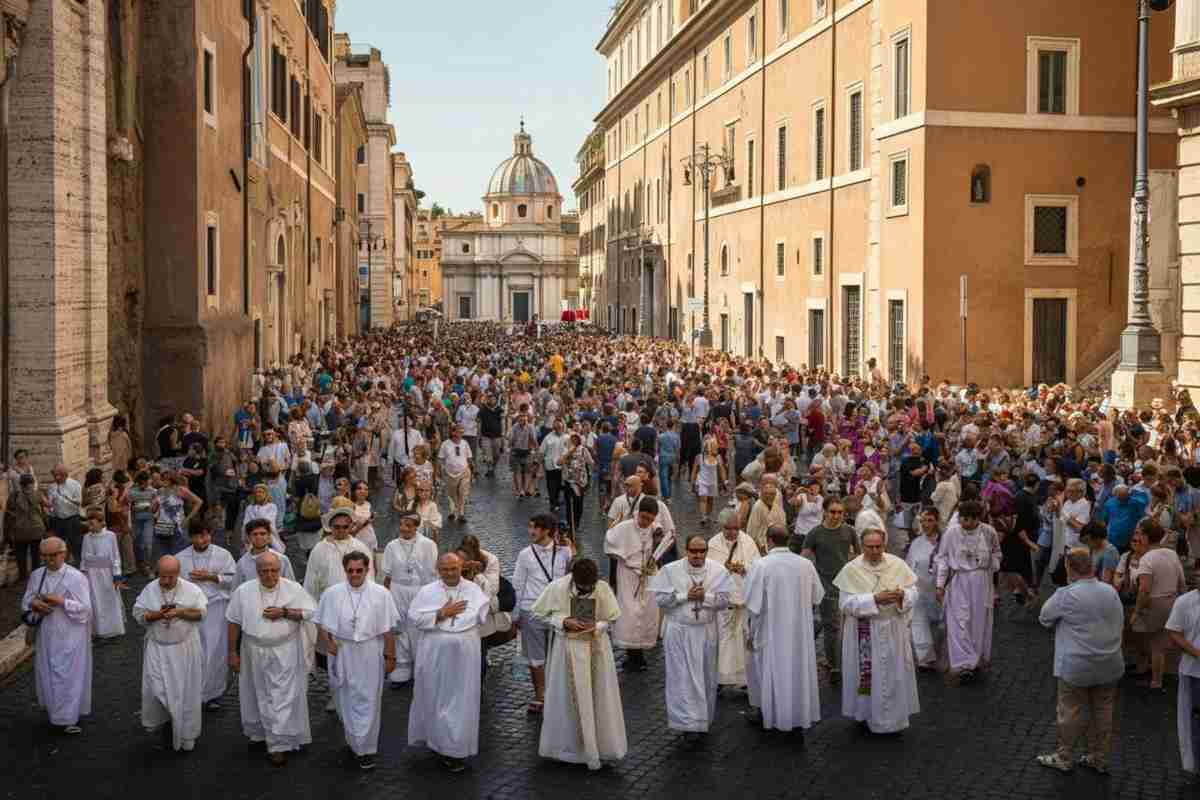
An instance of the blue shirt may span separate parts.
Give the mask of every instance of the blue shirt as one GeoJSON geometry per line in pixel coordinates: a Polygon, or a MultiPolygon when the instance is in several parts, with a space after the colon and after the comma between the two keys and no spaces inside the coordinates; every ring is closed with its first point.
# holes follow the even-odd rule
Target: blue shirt
{"type": "Polygon", "coordinates": [[[1119,549],[1126,547],[1139,520],[1144,516],[1148,503],[1147,495],[1141,492],[1131,491],[1124,503],[1116,496],[1110,497],[1104,504],[1101,516],[1108,526],[1108,540],[1119,549]]]}
{"type": "Polygon", "coordinates": [[[1124,610],[1116,590],[1092,577],[1075,581],[1055,592],[1042,608],[1039,619],[1043,626],[1055,629],[1054,676],[1075,687],[1089,687],[1115,683],[1124,673],[1125,666],[1121,646],[1124,621],[1124,610]]]}
{"type": "Polygon", "coordinates": [[[930,430],[926,430],[916,435],[916,440],[922,450],[922,456],[930,462],[936,464],[939,458],[939,444],[934,433],[930,430]]]}
{"type": "Polygon", "coordinates": [[[596,459],[598,470],[601,474],[605,473],[611,464],[614,450],[617,443],[617,439],[612,433],[601,433],[596,440],[596,459]]]}
{"type": "Polygon", "coordinates": [[[681,444],[679,434],[674,431],[665,431],[659,435],[658,444],[660,459],[665,462],[672,463],[678,460],[681,444]]]}

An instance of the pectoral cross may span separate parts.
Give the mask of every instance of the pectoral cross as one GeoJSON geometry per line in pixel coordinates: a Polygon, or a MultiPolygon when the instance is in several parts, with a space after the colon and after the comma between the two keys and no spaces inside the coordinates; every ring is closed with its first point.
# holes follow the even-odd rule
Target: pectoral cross
{"type": "MultiPolygon", "coordinates": [[[[702,608],[702,600],[700,601],[694,601],[693,610],[694,617],[698,622],[702,608]]],[[[692,588],[701,587],[703,583],[703,578],[699,582],[695,581],[692,582],[692,588]]]]}

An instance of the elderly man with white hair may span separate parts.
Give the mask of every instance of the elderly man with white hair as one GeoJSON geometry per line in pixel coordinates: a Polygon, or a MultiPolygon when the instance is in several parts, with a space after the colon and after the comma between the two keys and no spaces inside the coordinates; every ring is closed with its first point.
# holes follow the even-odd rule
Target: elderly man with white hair
{"type": "Polygon", "coordinates": [[[192,751],[202,729],[203,650],[200,629],[207,612],[207,597],[201,588],[180,577],[180,562],[172,556],[163,556],[158,563],[158,578],[146,585],[135,602],[132,613],[135,620],[146,629],[144,644],[142,679],[142,723],[148,731],[164,730],[164,746],[179,751],[192,751]]]}
{"type": "Polygon", "coordinates": [[[833,581],[839,593],[843,624],[842,633],[842,714],[865,724],[872,733],[894,733],[909,727],[909,716],[919,711],[914,659],[910,634],[910,621],[917,599],[917,578],[905,561],[885,551],[888,534],[880,527],[867,529],[860,538],[862,554],[845,565],[833,581]]]}
{"type": "Polygon", "coordinates": [[[78,723],[80,717],[91,713],[92,663],[91,619],[93,613],[88,579],[85,574],[67,564],[68,552],[66,541],[51,535],[40,543],[40,553],[46,565],[33,571],[27,583],[22,602],[22,620],[26,625],[37,629],[37,646],[35,652],[35,681],[38,705],[47,709],[51,724],[70,734],[82,733],[78,723]]]}
{"type": "Polygon", "coordinates": [[[284,766],[288,753],[312,742],[307,701],[308,675],[311,670],[313,630],[310,621],[317,606],[299,583],[281,576],[283,557],[268,549],[255,557],[258,578],[242,584],[232,593],[225,616],[228,627],[228,664],[239,675],[239,699],[243,731],[254,749],[265,748],[272,765],[284,766]]]}

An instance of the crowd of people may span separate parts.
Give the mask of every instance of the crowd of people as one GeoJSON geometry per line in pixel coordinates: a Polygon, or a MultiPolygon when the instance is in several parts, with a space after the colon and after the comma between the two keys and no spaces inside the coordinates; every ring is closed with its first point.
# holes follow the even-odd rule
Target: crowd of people
{"type": "Polygon", "coordinates": [[[713,723],[719,697],[746,697],[746,719],[766,729],[805,730],[820,721],[819,675],[840,688],[842,713],[876,734],[900,733],[919,710],[918,672],[937,672],[954,688],[987,676],[996,622],[1034,619],[1054,631],[1058,747],[1037,762],[1056,770],[1109,770],[1118,684],[1131,673],[1148,694],[1163,693],[1177,674],[1178,732],[1183,769],[1196,773],[1200,729],[1200,593],[1188,587],[1200,564],[1200,418],[1184,390],[1146,409],[1123,411],[1063,385],[1010,390],[918,380],[889,382],[871,358],[852,376],[762,362],[569,324],[518,328],[473,322],[401,326],[329,347],[254,376],[252,397],[232,418],[206,425],[190,414],[162,420],[153,442],[136,448],[122,419],[113,424],[111,474],[91,469],[81,486],[60,464],[43,487],[22,450],[11,465],[4,531],[27,582],[22,611],[36,648],[36,690],[52,724],[73,735],[90,709],[93,644],[127,635],[123,593],[141,585],[131,619],[145,630],[141,720],[169,749],[190,751],[236,675],[243,732],[276,766],[310,743],[309,677],[323,672],[354,763],[367,770],[376,764],[384,688],[412,689],[408,742],[427,745],[454,772],[478,751],[480,697],[490,649],[516,639],[530,678],[529,714],[543,717],[540,755],[596,768],[626,755],[619,673],[647,670],[646,652],[663,647],[668,727],[698,745],[713,723]],[[509,491],[496,472],[507,468],[515,500],[528,505],[530,543],[506,566],[470,530],[472,493],[509,491]],[[681,494],[695,497],[700,523],[680,531],[672,514],[681,494]],[[603,551],[589,552],[585,529],[603,528],[603,551]],[[371,503],[390,496],[386,527],[371,503]]]}

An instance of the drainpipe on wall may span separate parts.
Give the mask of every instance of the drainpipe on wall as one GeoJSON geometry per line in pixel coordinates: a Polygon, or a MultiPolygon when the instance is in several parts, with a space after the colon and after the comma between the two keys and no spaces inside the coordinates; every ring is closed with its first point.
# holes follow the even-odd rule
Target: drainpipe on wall
{"type": "MultiPolygon", "coordinates": [[[[257,33],[257,10],[253,9],[248,21],[250,34],[248,44],[242,55],[243,73],[243,117],[244,137],[242,159],[242,245],[243,313],[248,317],[251,312],[249,202],[249,172],[250,152],[253,140],[252,133],[253,128],[251,71],[249,63],[249,58],[253,52],[257,33]]],[[[257,351],[253,358],[257,359],[257,351]]]]}
{"type": "Polygon", "coordinates": [[[0,396],[0,421],[4,427],[0,438],[0,463],[9,464],[11,429],[11,383],[10,376],[11,354],[11,278],[9,240],[8,141],[7,113],[8,109],[8,86],[15,67],[15,56],[5,60],[4,76],[0,81],[0,307],[3,311],[3,320],[0,324],[0,378],[2,385],[0,396]]]}
{"type": "MultiPolygon", "coordinates": [[[[305,38],[305,74],[306,80],[305,129],[308,133],[306,152],[306,201],[305,250],[306,257],[305,270],[305,293],[309,294],[311,290],[313,265],[312,258],[312,177],[311,173],[312,161],[312,151],[315,140],[312,124],[313,119],[311,82],[310,55],[311,48],[309,38],[311,28],[306,25],[305,38]]],[[[307,319],[307,308],[304,315],[307,319]]]]}
{"type": "MultiPolygon", "coordinates": [[[[826,369],[832,373],[834,369],[834,319],[835,299],[833,274],[835,267],[835,194],[833,179],[836,169],[833,157],[836,135],[826,137],[830,142],[831,155],[827,170],[830,182],[829,199],[827,273],[827,309],[825,314],[827,331],[825,349],[828,354],[826,369]]],[[[832,132],[834,127],[837,84],[836,67],[837,42],[836,33],[836,6],[831,4],[828,12],[831,16],[831,69],[829,109],[827,114],[828,130],[832,132]]],[[[865,305],[865,293],[860,287],[860,320],[863,314],[862,310],[865,305]]],[[[862,325],[860,321],[860,341],[861,341],[862,325]]]]}
{"type": "MultiPolygon", "coordinates": [[[[760,243],[759,298],[759,358],[763,359],[765,348],[765,242],[765,206],[761,201],[758,205],[760,212],[760,243]]],[[[767,66],[764,62],[761,72],[761,88],[762,96],[760,102],[761,115],[759,141],[763,144],[759,147],[758,162],[760,173],[758,181],[759,191],[765,194],[766,161],[765,154],[765,144],[768,140],[766,122],[767,88],[766,74],[767,66]]],[[[760,5],[758,14],[761,21],[759,41],[766,42],[765,7],[760,5]]],[[[747,163],[747,175],[749,178],[749,165],[747,163]]]]}

